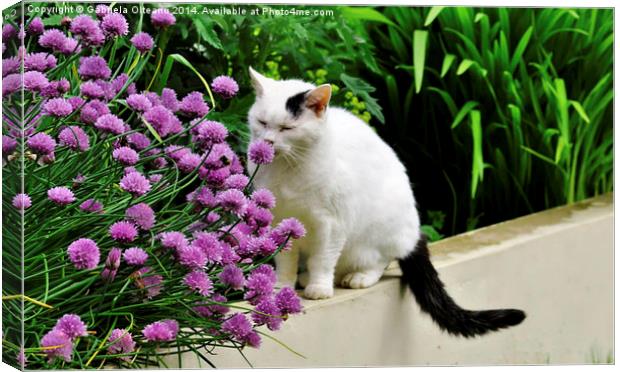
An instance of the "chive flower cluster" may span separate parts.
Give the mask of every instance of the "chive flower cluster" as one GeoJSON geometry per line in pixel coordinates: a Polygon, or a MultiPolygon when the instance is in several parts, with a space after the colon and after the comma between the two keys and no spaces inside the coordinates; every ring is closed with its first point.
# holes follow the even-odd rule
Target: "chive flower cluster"
{"type": "MultiPolygon", "coordinates": [[[[279,286],[270,258],[306,234],[303,225],[293,217],[274,222],[275,197],[268,189],[252,189],[253,175],[244,174],[244,161],[227,142],[229,134],[225,123],[208,118],[211,111],[235,97],[240,88],[231,76],[217,76],[209,86],[221,102],[209,101],[207,92],[195,91],[179,94],[169,87],[156,91],[146,90],[140,75],[147,63],[155,63],[153,51],[160,33],[175,25],[176,19],[167,9],[156,9],[150,15],[150,33],[132,28],[125,16],[104,5],[97,5],[95,13],[66,18],[56,27],[37,17],[27,20],[25,26],[8,24],[3,27],[3,100],[9,110],[3,125],[2,154],[5,170],[18,178],[23,160],[25,174],[36,175],[9,196],[9,203],[24,219],[26,227],[39,226],[24,253],[28,264],[45,256],[46,280],[33,273],[37,284],[29,289],[40,304],[47,297],[55,312],[30,314],[35,321],[26,324],[25,344],[13,354],[21,366],[79,368],[84,362],[136,364],[179,343],[210,335],[214,346],[223,342],[238,348],[261,346],[260,326],[277,331],[288,316],[302,311],[300,299],[292,288],[279,286]],[[17,120],[21,105],[26,105],[27,120],[17,120]],[[45,296],[37,296],[38,285],[46,285],[45,296]],[[246,301],[249,307],[234,305],[246,301]]],[[[267,141],[250,144],[248,158],[258,166],[270,163],[276,154],[267,141]]]]}

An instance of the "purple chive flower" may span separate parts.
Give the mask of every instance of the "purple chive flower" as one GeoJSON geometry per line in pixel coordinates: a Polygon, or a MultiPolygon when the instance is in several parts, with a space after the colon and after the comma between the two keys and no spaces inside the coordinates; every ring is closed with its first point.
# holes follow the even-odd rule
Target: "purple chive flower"
{"type": "Polygon", "coordinates": [[[72,339],[83,336],[87,336],[87,328],[84,322],[82,322],[79,316],[75,314],[66,314],[58,319],[54,329],[61,331],[66,335],[72,339]]]}
{"type": "Polygon", "coordinates": [[[85,212],[100,213],[103,209],[103,204],[98,201],[94,199],[88,199],[80,204],[79,209],[85,212]]]}
{"type": "Polygon", "coordinates": [[[127,21],[123,15],[119,13],[115,12],[111,12],[103,17],[101,21],[101,27],[104,33],[107,37],[112,38],[118,36],[125,36],[128,32],[128,25],[127,21]]]}
{"type": "Polygon", "coordinates": [[[178,249],[179,262],[183,265],[191,269],[202,269],[207,263],[207,257],[205,253],[198,246],[192,245],[188,245],[178,249]]]}
{"type": "Polygon", "coordinates": [[[35,17],[29,24],[27,29],[29,33],[34,35],[38,34],[42,34],[44,31],[44,25],[40,17],[35,17]]]}
{"type": "Polygon", "coordinates": [[[24,61],[24,69],[27,71],[31,70],[43,72],[44,71],[56,67],[57,61],[56,57],[50,54],[46,53],[32,53],[26,55],[24,61]]]}
{"type": "Polygon", "coordinates": [[[105,98],[105,92],[100,85],[92,81],[88,81],[80,84],[80,94],[85,97],[94,99],[99,98],[105,98]]]}
{"type": "Polygon", "coordinates": [[[128,208],[125,213],[126,219],[134,223],[141,229],[146,231],[151,229],[155,223],[155,214],[153,210],[150,206],[145,203],[140,203],[128,208]]]}
{"type": "Polygon", "coordinates": [[[81,49],[76,39],[70,38],[66,37],[68,38],[65,38],[64,43],[60,52],[64,54],[65,55],[75,54],[80,53],[81,49]]]}
{"type": "Polygon", "coordinates": [[[242,270],[238,267],[231,264],[224,267],[223,271],[218,276],[220,280],[223,284],[228,286],[234,289],[242,289],[245,284],[245,278],[242,270]]]}
{"type": "Polygon", "coordinates": [[[117,270],[120,266],[122,250],[119,248],[112,248],[108,254],[108,255],[105,262],[105,267],[113,270],[117,270]]]}
{"type": "Polygon", "coordinates": [[[245,336],[245,343],[251,347],[255,348],[259,348],[261,344],[261,338],[257,332],[253,330],[245,336]]]}
{"type": "Polygon", "coordinates": [[[80,60],[80,64],[78,69],[78,73],[80,77],[86,80],[91,79],[109,79],[111,75],[111,70],[108,66],[106,61],[101,57],[97,56],[81,57],[80,60]]]}
{"type": "Polygon", "coordinates": [[[33,92],[40,92],[48,86],[49,82],[46,76],[42,73],[38,71],[28,71],[23,74],[23,81],[25,89],[33,92]]]}
{"type": "Polygon", "coordinates": [[[116,94],[112,85],[110,82],[102,80],[95,80],[94,83],[98,85],[101,89],[103,93],[103,97],[107,100],[110,100],[114,98],[116,94]]]}
{"type": "Polygon", "coordinates": [[[236,95],[239,90],[239,87],[236,81],[231,77],[222,75],[215,78],[211,84],[213,91],[221,96],[226,99],[229,99],[236,95]]]}
{"type": "Polygon", "coordinates": [[[163,287],[162,282],[164,278],[160,275],[146,275],[152,270],[149,266],[145,266],[136,272],[142,276],[140,280],[144,288],[146,288],[147,293],[146,293],[148,300],[158,295],[161,291],[163,287]]]}
{"type": "Polygon", "coordinates": [[[179,102],[177,98],[176,92],[172,89],[168,88],[164,88],[162,91],[161,96],[161,104],[172,112],[174,112],[178,111],[179,107],[179,102]]]}
{"type": "MultiPolygon", "coordinates": [[[[136,343],[133,340],[131,333],[125,329],[120,329],[118,328],[113,330],[108,339],[108,342],[112,344],[107,348],[108,354],[126,354],[134,352],[136,343]]],[[[127,361],[131,360],[130,356],[125,356],[120,359],[127,361]]]]}
{"type": "MultiPolygon", "coordinates": [[[[214,144],[218,144],[224,142],[228,135],[228,131],[224,125],[220,123],[215,121],[211,121],[207,120],[202,122],[192,129],[191,131],[193,134],[193,141],[194,141],[201,146],[206,148],[210,147],[214,144]]],[[[200,120],[199,118],[194,120],[200,120]]]]}
{"type": "Polygon", "coordinates": [[[300,299],[296,292],[290,287],[284,287],[276,294],[275,298],[275,302],[278,307],[282,315],[298,313],[302,311],[302,307],[300,299]]]}
{"type": "Polygon", "coordinates": [[[86,180],[86,177],[79,173],[73,178],[74,187],[78,187],[81,184],[86,180]]]}
{"type": "Polygon", "coordinates": [[[248,278],[246,284],[247,291],[244,295],[244,299],[249,300],[250,303],[255,304],[259,301],[272,293],[274,284],[271,277],[263,273],[259,272],[253,272],[248,278]]]}
{"type": "MultiPolygon", "coordinates": [[[[210,169],[217,169],[222,168],[229,164],[233,161],[236,156],[235,154],[227,143],[217,143],[212,146],[209,152],[209,155],[206,162],[205,161],[205,166],[210,169]]],[[[229,175],[227,173],[226,177],[229,175]]],[[[230,170],[227,171],[230,173],[230,170]]]]}
{"type": "MultiPolygon", "coordinates": [[[[48,85],[41,91],[41,95],[48,97],[60,97],[70,89],[70,84],[68,80],[63,78],[57,81],[50,81],[48,85]]],[[[78,107],[70,100],[77,98],[82,99],[78,97],[72,97],[66,101],[71,105],[71,109],[74,110],[78,107]]]]}
{"type": "Polygon", "coordinates": [[[170,133],[171,121],[173,114],[167,109],[164,106],[158,105],[150,109],[144,113],[143,118],[157,131],[160,136],[164,137],[170,133]]]}
{"type": "Polygon", "coordinates": [[[154,27],[159,28],[164,28],[175,24],[176,19],[167,9],[163,8],[159,8],[154,11],[151,15],[151,22],[154,27]]]}
{"type": "Polygon", "coordinates": [[[102,278],[106,281],[110,282],[114,280],[120,266],[120,263],[122,251],[120,248],[112,248],[108,254],[105,263],[105,267],[101,274],[102,278]]]}
{"type": "Polygon", "coordinates": [[[258,254],[265,256],[268,256],[272,254],[277,250],[277,246],[273,240],[268,237],[263,236],[261,237],[255,237],[251,238],[248,242],[250,249],[258,254]]]}
{"type": "Polygon", "coordinates": [[[245,212],[247,205],[247,200],[245,196],[241,191],[235,189],[231,189],[218,193],[216,197],[219,203],[224,210],[232,212],[240,216],[245,212]]]}
{"type": "Polygon", "coordinates": [[[160,234],[161,243],[165,248],[174,249],[180,249],[184,247],[188,246],[189,243],[184,234],[180,232],[174,231],[164,232],[160,234]]]}
{"type": "Polygon", "coordinates": [[[164,149],[165,154],[175,161],[179,161],[184,155],[191,153],[191,150],[187,148],[176,145],[172,145],[167,147],[164,149]]]}
{"type": "Polygon", "coordinates": [[[223,249],[221,244],[217,237],[214,233],[202,232],[195,232],[194,235],[194,240],[191,244],[200,248],[206,256],[209,262],[220,262],[222,257],[223,249]]]}
{"type": "Polygon", "coordinates": [[[102,4],[98,4],[95,9],[95,13],[98,18],[102,18],[106,16],[108,14],[112,12],[108,5],[102,4]]]}
{"type": "MultiPolygon", "coordinates": [[[[92,100],[84,105],[81,110],[80,116],[80,120],[87,124],[94,124],[99,118],[111,113],[109,108],[104,102],[97,100],[92,100]]],[[[116,125],[113,126],[116,127],[116,125]]]]}
{"type": "Polygon", "coordinates": [[[192,290],[198,293],[203,296],[210,296],[213,291],[213,286],[211,281],[209,277],[205,272],[199,271],[192,271],[184,277],[183,283],[189,287],[192,290]]]}
{"type": "Polygon", "coordinates": [[[88,136],[83,129],[77,126],[70,126],[62,129],[58,136],[60,145],[69,147],[69,148],[74,150],[85,151],[89,149],[90,145],[88,136]]]}
{"type": "Polygon", "coordinates": [[[240,257],[230,245],[226,243],[223,243],[222,246],[223,249],[221,263],[225,265],[232,264],[239,262],[241,258],[240,257]]]}
{"type": "Polygon", "coordinates": [[[131,247],[133,248],[126,249],[123,254],[123,258],[129,265],[138,266],[144,265],[148,258],[148,254],[142,249],[137,247],[131,247]]]}
{"type": "Polygon", "coordinates": [[[21,62],[20,61],[17,57],[9,57],[11,58],[6,58],[2,60],[2,77],[6,77],[6,76],[11,74],[18,73],[20,69],[21,62]]]}
{"type": "Polygon", "coordinates": [[[151,142],[146,135],[145,135],[141,133],[137,132],[131,134],[126,137],[128,144],[138,151],[143,150],[149,146],[150,146],[151,142]]]}
{"type": "Polygon", "coordinates": [[[27,209],[32,205],[30,197],[26,194],[24,193],[20,193],[16,195],[15,195],[13,199],[12,200],[12,204],[16,209],[23,210],[27,209]]]}
{"type": "Polygon", "coordinates": [[[177,321],[172,320],[162,320],[150,324],[146,326],[142,332],[144,336],[148,341],[158,342],[169,341],[173,341],[176,337],[179,329],[177,321]]]}
{"type": "Polygon", "coordinates": [[[62,52],[65,46],[67,38],[64,33],[57,29],[51,29],[45,31],[39,38],[39,45],[45,48],[51,49],[56,52],[62,52]]]}
{"type": "Polygon", "coordinates": [[[54,187],[47,191],[48,198],[53,202],[58,205],[66,205],[71,203],[75,201],[75,197],[72,191],[65,187],[54,187]]]}
{"type": "Polygon", "coordinates": [[[75,35],[80,36],[85,44],[91,46],[97,46],[101,45],[105,41],[105,37],[99,26],[98,22],[93,19],[87,15],[79,15],[71,21],[70,31],[75,35]]]}
{"type": "Polygon", "coordinates": [[[268,277],[270,281],[274,284],[277,282],[277,277],[274,268],[270,265],[266,264],[262,264],[256,268],[252,271],[252,274],[262,274],[268,277]]]}
{"type": "Polygon", "coordinates": [[[235,189],[242,190],[246,188],[249,182],[249,178],[247,176],[240,174],[234,174],[230,176],[225,180],[225,187],[232,189],[235,189]]]}
{"type": "Polygon", "coordinates": [[[169,133],[176,134],[181,132],[185,129],[184,128],[182,123],[178,117],[171,112],[169,124],[169,130],[168,128],[169,133]]]}
{"type": "Polygon", "coordinates": [[[179,160],[177,165],[182,172],[189,173],[196,169],[203,161],[203,157],[197,154],[192,153],[188,153],[179,160]]]}
{"type": "Polygon", "coordinates": [[[273,146],[267,142],[263,140],[259,140],[251,143],[248,150],[248,156],[250,160],[256,164],[267,164],[272,162],[275,154],[273,146]]]}
{"type": "Polygon", "coordinates": [[[118,148],[114,150],[112,154],[113,158],[123,165],[128,166],[133,165],[137,163],[139,159],[138,153],[134,150],[129,147],[124,146],[118,148]]]}
{"type": "Polygon", "coordinates": [[[157,93],[149,91],[143,91],[142,94],[148,98],[151,102],[153,106],[161,106],[161,99],[157,93]]]}
{"type": "Polygon", "coordinates": [[[125,221],[120,221],[111,225],[109,229],[109,233],[113,239],[120,242],[127,243],[132,242],[137,237],[138,233],[137,229],[131,222],[125,221]]]}
{"type": "MultiPolygon", "coordinates": [[[[230,309],[226,306],[219,304],[215,303],[207,306],[198,306],[193,308],[200,316],[207,317],[212,317],[218,315],[222,315],[228,313],[230,309]]],[[[210,300],[214,302],[225,303],[227,302],[227,298],[220,294],[216,293],[211,296],[210,300]]]]}
{"type": "Polygon", "coordinates": [[[251,314],[252,319],[256,325],[262,325],[266,324],[268,328],[273,331],[280,329],[283,319],[281,315],[279,307],[275,303],[275,301],[271,298],[265,298],[258,302],[255,308],[256,311],[251,314]]]}
{"type": "Polygon", "coordinates": [[[53,329],[41,338],[41,346],[45,348],[43,351],[47,356],[50,362],[57,358],[61,358],[68,362],[72,361],[73,345],[71,339],[63,332],[59,330],[53,329]]]}
{"type": "Polygon", "coordinates": [[[96,268],[100,259],[100,252],[98,247],[93,240],[86,238],[80,238],[69,245],[67,252],[70,260],[77,269],[81,269],[90,270],[96,268]]]}
{"type": "Polygon", "coordinates": [[[197,189],[188,196],[188,200],[198,204],[198,205],[203,207],[210,208],[217,206],[217,200],[214,195],[212,191],[207,187],[202,186],[197,189]]]}
{"type": "Polygon", "coordinates": [[[18,365],[22,367],[22,369],[26,367],[27,365],[27,358],[23,347],[21,347],[18,353],[17,358],[18,365]]]}
{"type": "Polygon", "coordinates": [[[2,79],[2,95],[5,96],[13,93],[19,91],[22,87],[22,79],[21,74],[10,74],[2,79]]]}
{"type": "Polygon", "coordinates": [[[111,84],[113,91],[114,89],[115,94],[118,94],[123,88],[128,81],[129,79],[128,75],[125,73],[120,73],[116,78],[112,80],[111,84]]]}
{"type": "Polygon", "coordinates": [[[17,147],[18,143],[15,139],[9,136],[3,134],[2,139],[2,153],[5,157],[13,153],[17,147]]]}
{"type": "Polygon", "coordinates": [[[161,174],[152,174],[150,175],[149,175],[148,179],[151,183],[155,184],[159,182],[163,177],[163,175],[161,174]]]}
{"type": "Polygon", "coordinates": [[[225,332],[230,334],[238,341],[242,341],[243,343],[245,337],[252,331],[252,326],[244,314],[238,313],[222,323],[221,329],[225,332]]]}
{"type": "Polygon", "coordinates": [[[121,119],[116,116],[112,114],[106,114],[99,117],[94,124],[96,128],[104,132],[111,133],[116,135],[121,134],[125,131],[125,123],[121,119]]]}
{"type": "Polygon", "coordinates": [[[162,322],[168,326],[175,336],[176,338],[176,335],[179,331],[180,330],[178,322],[175,320],[170,319],[166,319],[161,321],[162,322]]]}
{"type": "Polygon", "coordinates": [[[303,225],[300,221],[295,218],[288,218],[283,220],[282,220],[274,230],[280,235],[285,237],[289,235],[294,239],[299,239],[305,235],[306,231],[303,225]]]}
{"type": "Polygon", "coordinates": [[[186,115],[190,117],[201,117],[207,114],[210,108],[204,100],[202,93],[194,91],[190,93],[183,98],[180,103],[180,111],[186,115]]]}
{"type": "Polygon", "coordinates": [[[149,99],[145,96],[141,94],[132,94],[127,97],[126,101],[129,106],[135,110],[142,112],[148,111],[152,108],[152,104],[149,99]]]}
{"type": "Polygon", "coordinates": [[[130,40],[132,44],[139,52],[144,53],[149,52],[153,48],[154,44],[153,38],[149,34],[145,32],[139,32],[133,36],[130,40]]]}
{"type": "Polygon", "coordinates": [[[2,28],[2,39],[5,43],[6,42],[10,39],[14,38],[17,34],[17,30],[15,28],[12,24],[6,23],[2,28]]]}
{"type": "Polygon", "coordinates": [[[202,166],[199,170],[199,177],[204,180],[206,180],[207,184],[211,187],[217,188],[221,188],[226,178],[230,175],[230,171],[229,167],[226,167],[218,169],[208,169],[202,166]]]}
{"type": "Polygon", "coordinates": [[[120,188],[130,193],[135,196],[139,196],[143,195],[148,192],[151,188],[150,182],[141,174],[137,172],[133,172],[124,176],[120,181],[120,188]]]}
{"type": "Polygon", "coordinates": [[[267,227],[272,224],[273,219],[273,215],[268,209],[257,207],[253,211],[251,216],[252,226],[254,227],[263,228],[267,227]]]}

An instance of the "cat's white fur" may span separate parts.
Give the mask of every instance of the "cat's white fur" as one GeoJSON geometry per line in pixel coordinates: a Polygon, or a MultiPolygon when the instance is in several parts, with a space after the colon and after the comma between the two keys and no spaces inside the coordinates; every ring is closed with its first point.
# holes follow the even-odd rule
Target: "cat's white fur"
{"type": "MultiPolygon", "coordinates": [[[[292,249],[276,256],[276,269],[280,283],[295,285],[299,267],[306,270],[299,278],[300,285],[305,287],[304,295],[311,300],[332,297],[334,284],[352,288],[369,287],[378,281],[387,265],[394,259],[405,257],[413,250],[420,236],[420,224],[414,197],[405,168],[390,147],[364,122],[344,109],[327,106],[331,93],[330,85],[317,86],[298,80],[277,81],[263,76],[250,68],[250,73],[256,93],[256,100],[248,115],[252,140],[264,139],[273,142],[277,154],[271,164],[261,166],[255,178],[255,186],[270,189],[278,199],[274,212],[274,222],[293,216],[303,222],[307,230],[307,236],[294,243],[292,249]],[[308,100],[326,104],[324,110],[321,106],[305,107],[297,119],[284,107],[288,98],[309,89],[308,100]]],[[[248,161],[249,172],[253,172],[256,165],[248,161]]]]}

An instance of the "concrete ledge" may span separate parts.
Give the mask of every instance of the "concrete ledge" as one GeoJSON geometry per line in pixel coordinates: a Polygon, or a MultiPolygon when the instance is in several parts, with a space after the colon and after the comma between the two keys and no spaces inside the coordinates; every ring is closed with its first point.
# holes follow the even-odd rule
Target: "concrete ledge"
{"type": "MultiPolygon", "coordinates": [[[[400,285],[398,269],[392,266],[376,286],[363,290],[337,289],[335,297],[329,300],[304,302],[305,312],[288,320],[280,331],[273,333],[274,337],[307,357],[302,359],[266,337],[260,350],[247,348],[244,353],[254,367],[308,367],[523,364],[579,364],[605,361],[613,350],[613,208],[611,194],[572,205],[557,208],[484,228],[444,240],[430,246],[434,261],[449,292],[462,307],[473,309],[512,307],[525,310],[529,317],[519,326],[479,338],[466,340],[443,334],[419,308],[408,291],[400,285]]],[[[218,368],[244,368],[249,366],[235,349],[207,356],[218,368]]],[[[185,355],[183,368],[198,368],[207,366],[191,353],[185,355]]]]}

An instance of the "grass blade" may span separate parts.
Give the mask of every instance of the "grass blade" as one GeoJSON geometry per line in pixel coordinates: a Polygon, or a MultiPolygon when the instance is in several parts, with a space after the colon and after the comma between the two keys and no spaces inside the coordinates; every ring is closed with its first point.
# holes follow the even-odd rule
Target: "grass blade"
{"type": "Polygon", "coordinates": [[[443,6],[433,6],[430,10],[428,14],[424,23],[424,26],[429,26],[441,12],[445,7],[443,6]]]}
{"type": "Polygon", "coordinates": [[[456,73],[457,75],[461,75],[467,71],[474,63],[475,62],[469,59],[464,59],[459,65],[456,73]]]}
{"type": "Polygon", "coordinates": [[[413,63],[415,70],[414,72],[415,76],[416,93],[419,93],[421,89],[424,73],[425,56],[426,52],[426,46],[428,35],[428,31],[419,30],[415,30],[413,37],[413,63]]]}
{"type": "Polygon", "coordinates": [[[455,129],[459,124],[467,115],[473,109],[478,105],[478,102],[472,101],[467,101],[463,106],[456,116],[451,126],[452,129],[455,129]]]}
{"type": "Polygon", "coordinates": [[[456,56],[453,54],[446,54],[443,61],[440,76],[441,77],[443,78],[450,68],[455,59],[456,56]]]}

